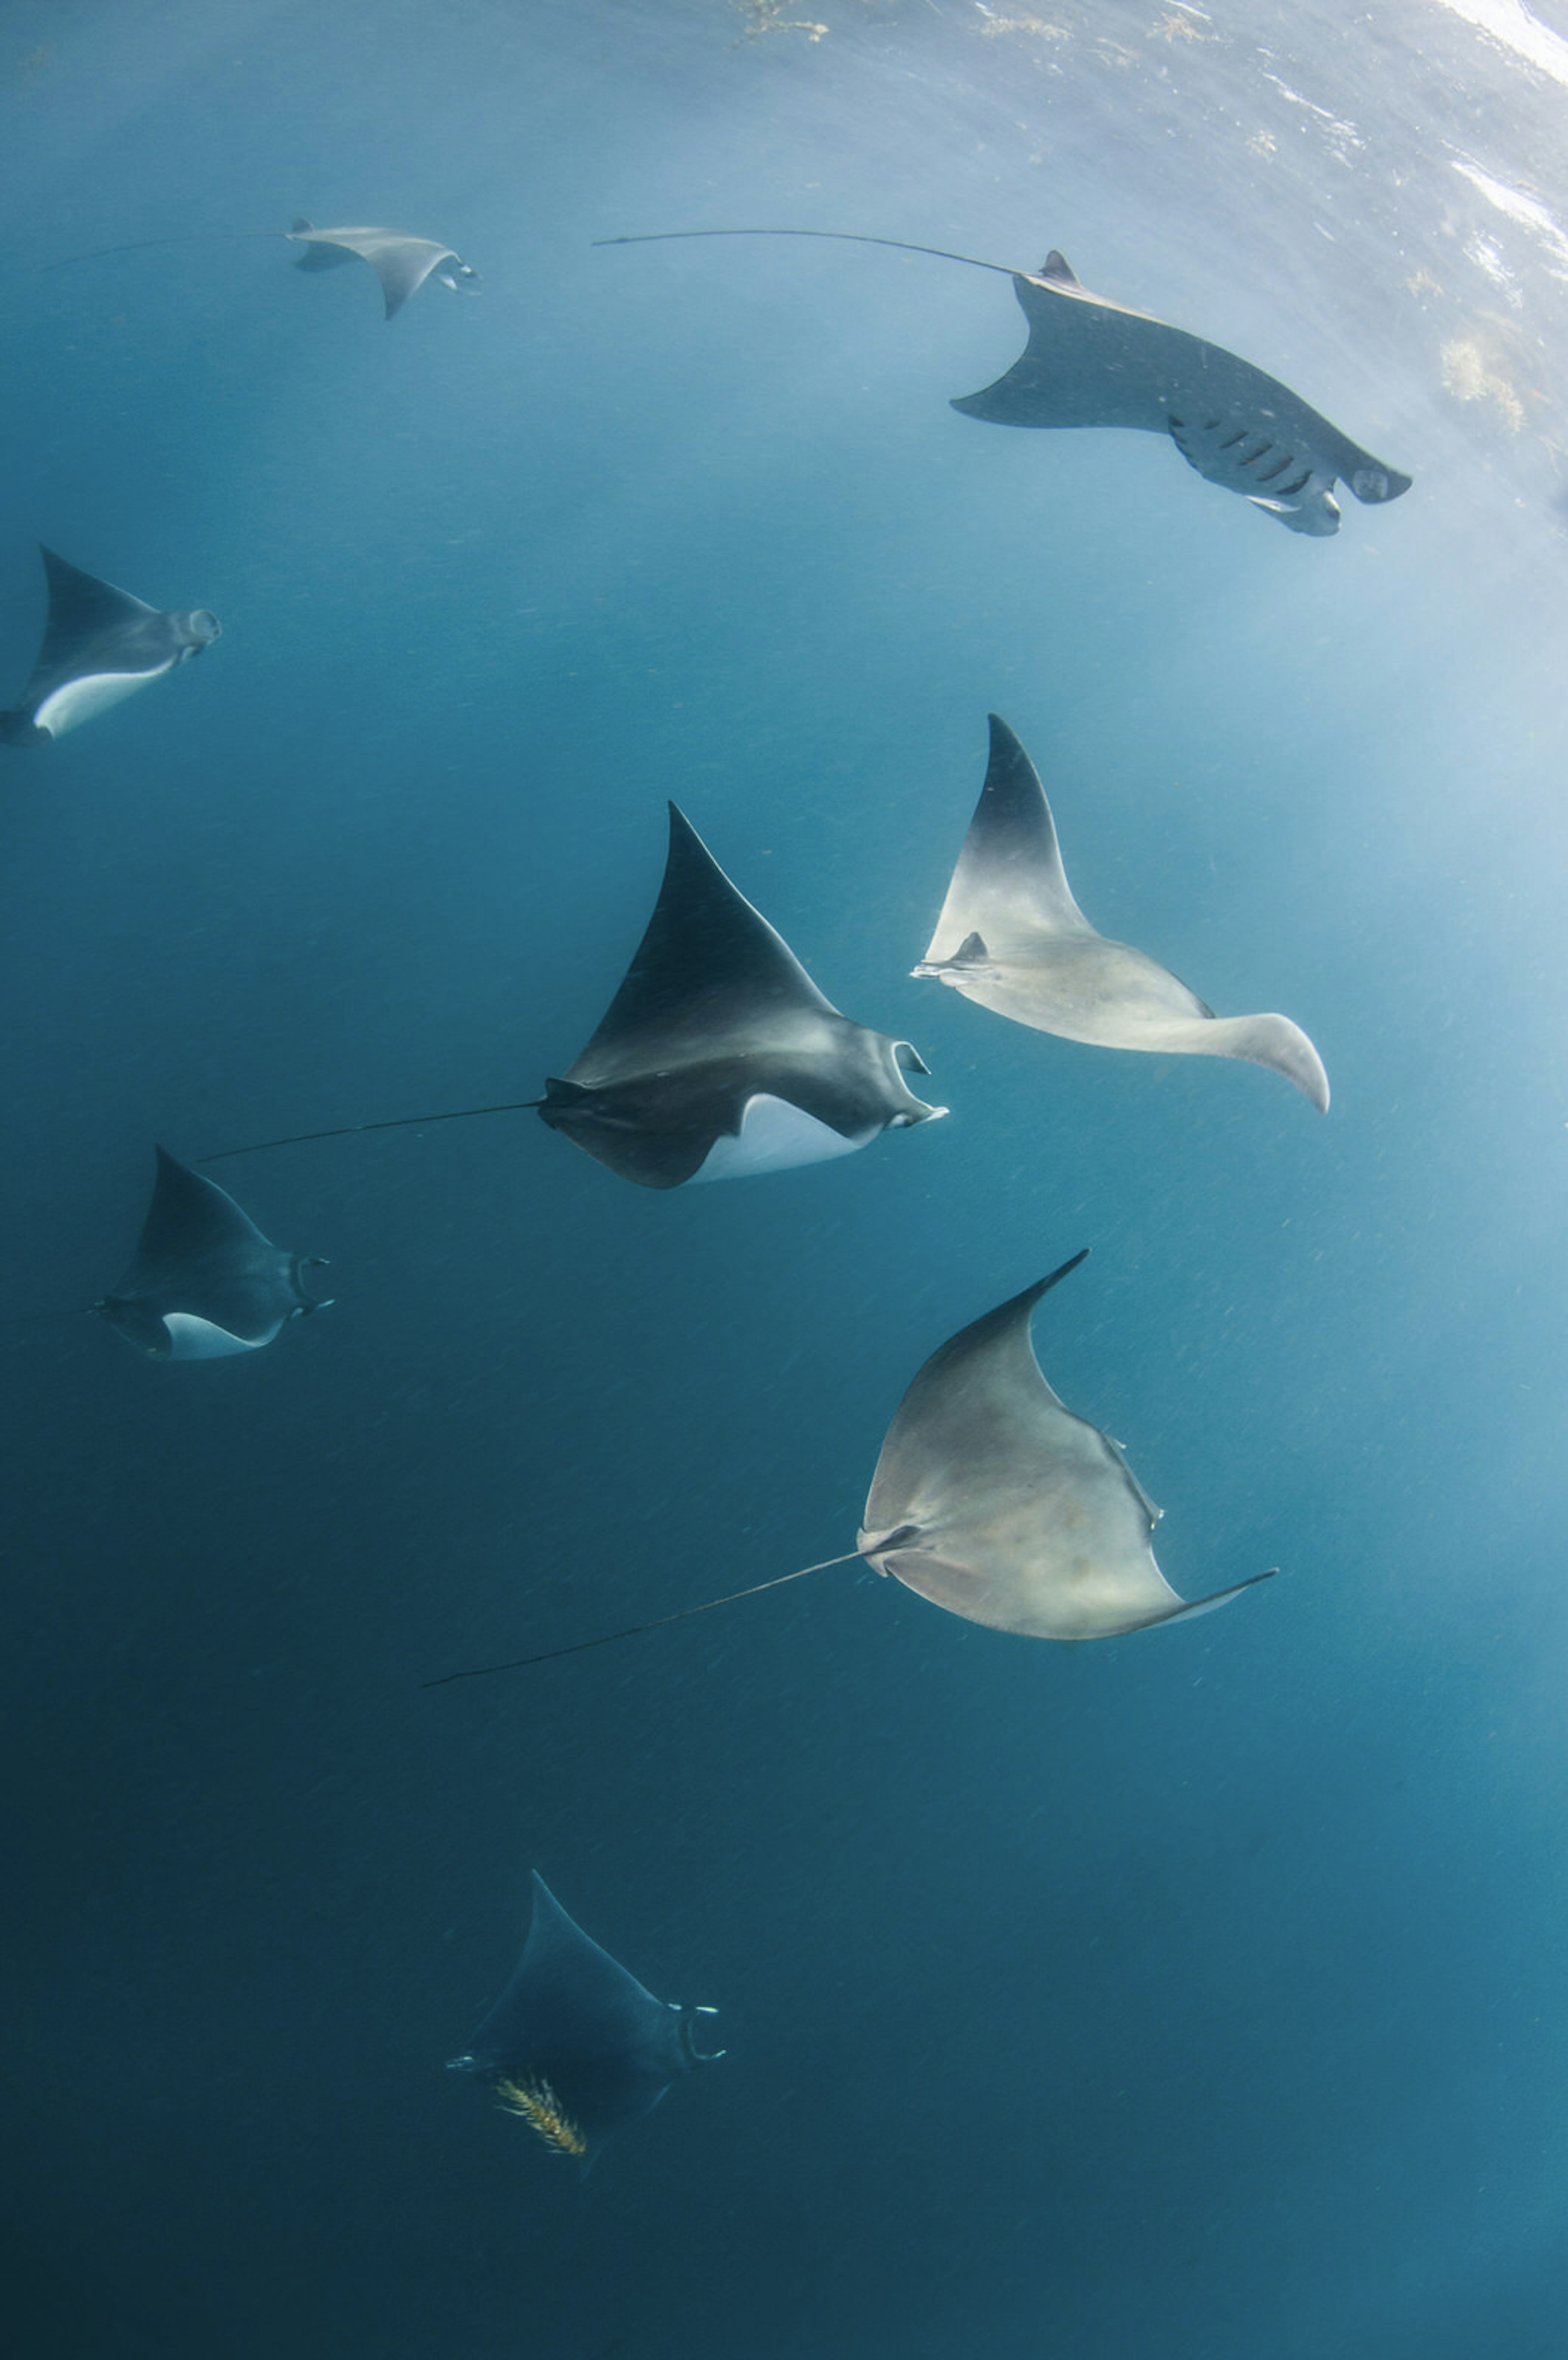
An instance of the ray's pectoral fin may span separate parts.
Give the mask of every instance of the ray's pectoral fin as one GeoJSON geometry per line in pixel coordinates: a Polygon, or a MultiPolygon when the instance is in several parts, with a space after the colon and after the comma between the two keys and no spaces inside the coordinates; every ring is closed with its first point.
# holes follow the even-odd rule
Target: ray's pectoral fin
{"type": "Polygon", "coordinates": [[[1193,1601],[1180,1603],[1169,1612],[1157,1615],[1146,1627],[1157,1627],[1179,1621],[1194,1619],[1216,1611],[1237,1599],[1253,1587],[1277,1577],[1279,1568],[1270,1568],[1238,1583],[1193,1601]]]}
{"type": "Polygon", "coordinates": [[[1290,1020],[1277,1012],[1232,1018],[1210,1017],[1196,1044],[1203,1051],[1256,1064],[1277,1072],[1294,1084],[1321,1113],[1326,1113],[1330,1104],[1330,1087],[1325,1068],[1310,1037],[1290,1020]]]}

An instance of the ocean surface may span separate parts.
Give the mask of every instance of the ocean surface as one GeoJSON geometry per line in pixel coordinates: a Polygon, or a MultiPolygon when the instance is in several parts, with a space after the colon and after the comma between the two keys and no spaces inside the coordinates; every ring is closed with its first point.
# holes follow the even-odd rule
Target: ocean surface
{"type": "Polygon", "coordinates": [[[5,1436],[5,2310],[22,2360],[1553,2360],[1563,2350],[1565,2025],[1563,1418],[1568,578],[1568,11],[1501,0],[5,0],[0,8],[0,692],[20,693],[44,616],[37,541],[161,606],[211,606],[224,635],[202,661],[49,748],[0,752],[5,1436]],[[293,1146],[216,1169],[272,1239],[329,1258],[334,1307],[240,1360],[156,1368],[82,1316],[131,1255],[159,1142],[189,1162],[249,1140],[539,1095],[598,1024],[658,889],[670,795],[849,1014],[917,1044],[950,1117],[813,1170],[663,1195],[627,1185],[523,1113],[293,1146]],[[519,1676],[424,1690],[422,1681],[641,1622],[850,1548],[885,1426],[937,1344],[1087,1244],[1093,1257],[1036,1316],[1041,1366],[1161,1502],[1160,1564],[1187,1597],[1282,1568],[1222,1616],[1079,1648],[982,1630],[855,1566],[519,1676]],[[1035,268],[1058,246],[1091,288],[1245,353],[1416,483],[1323,541],[1290,536],[1145,434],[1004,432],[951,410],[1023,348],[1006,279],[869,246],[749,240],[595,248],[620,235],[757,224],[865,232],[1035,268]],[[1229,1011],[1283,1009],[1314,1037],[1335,1091],[1328,1118],[1255,1066],[1073,1047],[913,979],[980,783],[992,708],[1040,765],[1082,907],[1229,1011]],[[468,2079],[444,2071],[512,1969],[532,1871],[660,1996],[714,2005],[727,2051],[579,2177],[468,2079]],[[296,213],[449,238],[484,282],[461,302],[433,282],[389,325],[367,269],[302,277],[280,236],[296,213]]]}

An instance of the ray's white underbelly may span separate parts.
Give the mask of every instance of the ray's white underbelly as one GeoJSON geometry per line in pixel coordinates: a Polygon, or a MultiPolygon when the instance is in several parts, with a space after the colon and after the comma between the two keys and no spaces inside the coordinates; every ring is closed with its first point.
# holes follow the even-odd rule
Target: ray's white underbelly
{"type": "Polygon", "coordinates": [[[200,1360],[233,1356],[263,1347],[277,1332],[276,1327],[266,1336],[247,1340],[197,1316],[174,1312],[164,1315],[163,1322],[170,1339],[170,1360],[200,1360]]]}
{"type": "Polygon", "coordinates": [[[147,672],[89,675],[71,682],[46,697],[35,710],[35,726],[57,738],[113,707],[173,667],[171,662],[147,672]]]}
{"type": "Polygon", "coordinates": [[[951,971],[951,980],[977,1002],[1038,1029],[1089,1044],[1161,1047],[1174,1028],[1185,1036],[1193,1025],[1209,1022],[1200,1001],[1174,976],[1129,947],[1102,941],[1082,945],[1064,944],[1015,959],[992,956],[988,972],[966,985],[960,969],[951,971]]]}
{"type": "Polygon", "coordinates": [[[855,1152],[877,1135],[875,1128],[847,1137],[787,1101],[762,1093],[747,1101],[739,1136],[721,1135],[692,1178],[694,1184],[782,1171],[835,1158],[855,1152]]]}

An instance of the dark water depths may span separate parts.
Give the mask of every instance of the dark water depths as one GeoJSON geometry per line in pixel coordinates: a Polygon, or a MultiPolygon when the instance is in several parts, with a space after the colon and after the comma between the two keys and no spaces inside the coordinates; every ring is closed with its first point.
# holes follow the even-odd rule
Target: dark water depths
{"type": "Polygon", "coordinates": [[[336,1306],[252,1360],[159,1371],[87,1320],[14,1329],[5,1352],[6,2299],[22,2354],[715,2360],[1460,2360],[1561,2349],[1563,1807],[1563,538],[1567,46],[1546,19],[1410,3],[1354,26],[1333,7],[598,5],[7,5],[0,12],[5,690],[25,679],[41,615],[35,538],[163,605],[212,604],[225,635],[202,663],[3,775],[4,1206],[11,1309],[89,1302],[125,1262],[159,1140],[191,1158],[253,1136],[534,1093],[597,1023],[655,890],[671,793],[849,1013],[918,1043],[953,1118],[823,1169],[662,1197],[621,1185],[525,1116],[292,1149],[222,1175],[280,1243],[332,1256],[336,1306]],[[519,1680],[421,1693],[432,1674],[630,1622],[850,1547],[886,1419],[940,1338],[1088,1242],[1094,1259],[1039,1315],[1041,1361],[1166,1507],[1160,1562],[1188,1595],[1278,1563],[1285,1577],[1213,1621],[1079,1651],[1001,1638],[853,1569],[519,1680]],[[594,236],[754,220],[860,229],[1033,265],[1059,245],[1089,284],[1255,357],[1417,483],[1317,543],[1206,487],[1153,437],[1009,435],[953,414],[1022,344],[1006,283],[914,257],[784,242],[590,250],[594,236]],[[980,780],[989,705],[1036,755],[1085,910],[1231,1010],[1283,1008],[1313,1034],[1335,1087],[1328,1120],[1253,1067],[1074,1049],[911,981],[980,780]],[[662,1995],[718,2003],[729,2053],[577,2182],[471,2084],[442,2072],[511,1966],[531,1867],[662,1995]],[[389,328],[367,272],[300,279],[280,242],[191,244],[40,272],[51,257],[187,230],[281,228],[297,211],[449,236],[486,279],[461,305],[432,286],[389,328]]]}

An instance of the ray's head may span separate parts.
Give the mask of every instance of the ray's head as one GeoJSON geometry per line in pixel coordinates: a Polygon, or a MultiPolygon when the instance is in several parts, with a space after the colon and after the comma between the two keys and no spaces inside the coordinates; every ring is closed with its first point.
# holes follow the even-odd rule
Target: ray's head
{"type": "Polygon", "coordinates": [[[180,618],[183,639],[182,658],[188,659],[201,653],[221,635],[221,626],[215,615],[208,608],[186,611],[180,618]]]}
{"type": "Polygon", "coordinates": [[[687,2067],[693,2067],[718,2060],[727,2053],[724,2049],[712,2049],[699,2046],[698,2033],[706,2028],[700,2019],[712,2019],[718,2013],[715,2007],[699,2004],[694,2005],[669,2003],[678,2018],[683,2052],[687,2067]]]}
{"type": "Polygon", "coordinates": [[[480,273],[454,255],[440,266],[436,274],[443,284],[455,291],[473,291],[482,283],[480,273]]]}

